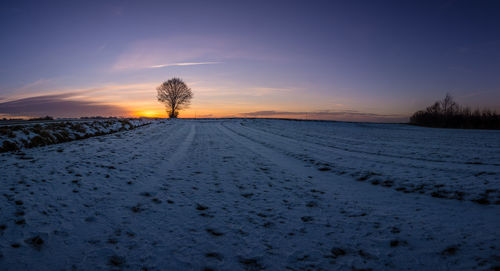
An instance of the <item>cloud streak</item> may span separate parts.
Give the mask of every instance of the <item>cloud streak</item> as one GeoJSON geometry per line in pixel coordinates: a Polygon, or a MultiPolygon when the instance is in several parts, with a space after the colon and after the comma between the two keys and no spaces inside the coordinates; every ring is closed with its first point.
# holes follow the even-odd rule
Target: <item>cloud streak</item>
{"type": "Polygon", "coordinates": [[[135,70],[149,68],[157,68],[173,66],[182,66],[212,64],[221,63],[219,62],[208,62],[208,60],[213,60],[224,61],[238,59],[242,59],[263,60],[267,61],[281,59],[286,59],[280,56],[283,52],[275,50],[263,49],[265,46],[250,46],[247,42],[234,40],[233,38],[221,36],[207,36],[201,35],[181,36],[183,35],[164,39],[156,39],[142,40],[131,43],[125,48],[117,58],[111,68],[114,71],[118,71],[135,70]],[[158,63],[167,63],[165,64],[156,64],[158,63]]]}
{"type": "Polygon", "coordinates": [[[182,62],[178,63],[174,63],[157,65],[150,66],[150,68],[159,68],[175,66],[187,66],[204,65],[215,64],[219,64],[222,62],[182,62]]]}
{"type": "Polygon", "coordinates": [[[382,114],[362,112],[354,110],[330,111],[332,110],[312,111],[305,111],[301,112],[291,111],[282,111],[268,110],[266,111],[259,111],[244,113],[240,113],[241,116],[248,117],[274,117],[297,118],[319,119],[324,120],[331,120],[354,121],[368,121],[374,122],[378,121],[391,122],[408,122],[408,116],[393,114],[382,114]]]}
{"type": "Polygon", "coordinates": [[[78,92],[70,92],[72,93],[67,93],[52,95],[47,95],[31,97],[0,103],[0,114],[14,116],[43,116],[48,115],[58,117],[104,116],[125,116],[130,114],[130,112],[124,108],[120,106],[83,100],[70,99],[78,95],[78,92]]]}

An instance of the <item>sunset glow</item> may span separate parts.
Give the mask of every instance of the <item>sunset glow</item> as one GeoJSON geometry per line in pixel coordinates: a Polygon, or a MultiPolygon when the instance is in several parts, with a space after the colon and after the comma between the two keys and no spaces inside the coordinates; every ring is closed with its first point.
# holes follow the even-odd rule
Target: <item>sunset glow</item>
{"type": "Polygon", "coordinates": [[[138,111],[140,112],[136,112],[132,115],[135,117],[147,117],[154,118],[165,117],[165,114],[163,112],[149,111],[138,111]]]}
{"type": "Polygon", "coordinates": [[[500,110],[500,78],[500,57],[497,52],[499,23],[495,11],[484,2],[471,9],[466,3],[440,4],[395,2],[389,6],[367,1],[363,6],[347,2],[290,2],[273,5],[249,2],[215,3],[156,2],[145,5],[139,3],[101,2],[49,5],[39,2],[1,6],[0,29],[4,41],[0,46],[0,115],[7,118],[30,117],[50,115],[56,117],[105,116],[137,116],[166,117],[165,108],[156,101],[156,86],[173,77],[181,77],[193,91],[194,97],[189,108],[181,112],[180,117],[273,117],[392,122],[406,122],[411,114],[450,92],[461,105],[500,110]],[[170,9],[168,17],[163,13],[170,9]]]}
{"type": "Polygon", "coordinates": [[[1,0],[0,13],[0,270],[409,270],[500,270],[500,0],[65,0],[1,0]]]}

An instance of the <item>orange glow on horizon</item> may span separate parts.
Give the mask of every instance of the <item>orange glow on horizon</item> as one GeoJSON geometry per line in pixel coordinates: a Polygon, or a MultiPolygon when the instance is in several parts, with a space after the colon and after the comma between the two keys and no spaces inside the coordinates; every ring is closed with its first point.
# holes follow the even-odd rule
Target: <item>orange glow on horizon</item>
{"type": "Polygon", "coordinates": [[[165,113],[163,112],[159,112],[150,110],[148,111],[138,111],[133,113],[132,115],[135,117],[143,117],[156,118],[160,118],[164,117],[165,113]]]}

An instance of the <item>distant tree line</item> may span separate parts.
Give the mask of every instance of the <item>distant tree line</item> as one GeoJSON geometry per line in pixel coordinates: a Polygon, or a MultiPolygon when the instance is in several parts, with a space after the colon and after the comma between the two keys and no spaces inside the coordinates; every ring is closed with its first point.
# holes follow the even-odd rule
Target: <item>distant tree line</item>
{"type": "Polygon", "coordinates": [[[415,113],[410,117],[410,124],[429,127],[453,128],[472,129],[500,129],[500,115],[494,111],[487,109],[480,110],[476,108],[473,112],[469,107],[462,107],[455,102],[450,94],[446,94],[445,98],[440,101],[436,101],[433,105],[426,108],[426,110],[422,110],[415,113]]]}
{"type": "Polygon", "coordinates": [[[30,121],[34,121],[49,120],[54,120],[54,118],[50,116],[47,116],[43,117],[39,117],[27,119],[30,121]]]}

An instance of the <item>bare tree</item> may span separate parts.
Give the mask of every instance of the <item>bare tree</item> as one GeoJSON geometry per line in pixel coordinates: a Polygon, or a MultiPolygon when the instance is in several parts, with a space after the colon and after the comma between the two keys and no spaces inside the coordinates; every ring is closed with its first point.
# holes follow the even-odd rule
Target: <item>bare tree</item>
{"type": "Polygon", "coordinates": [[[445,114],[453,114],[457,112],[458,110],[458,105],[454,100],[452,96],[448,93],[447,93],[445,97],[441,102],[441,108],[445,114]]]}
{"type": "Polygon", "coordinates": [[[167,112],[170,118],[177,118],[180,110],[184,109],[188,107],[193,96],[192,90],[179,78],[173,78],[164,82],[159,86],[157,88],[157,95],[158,101],[164,103],[166,107],[167,112]]]}

